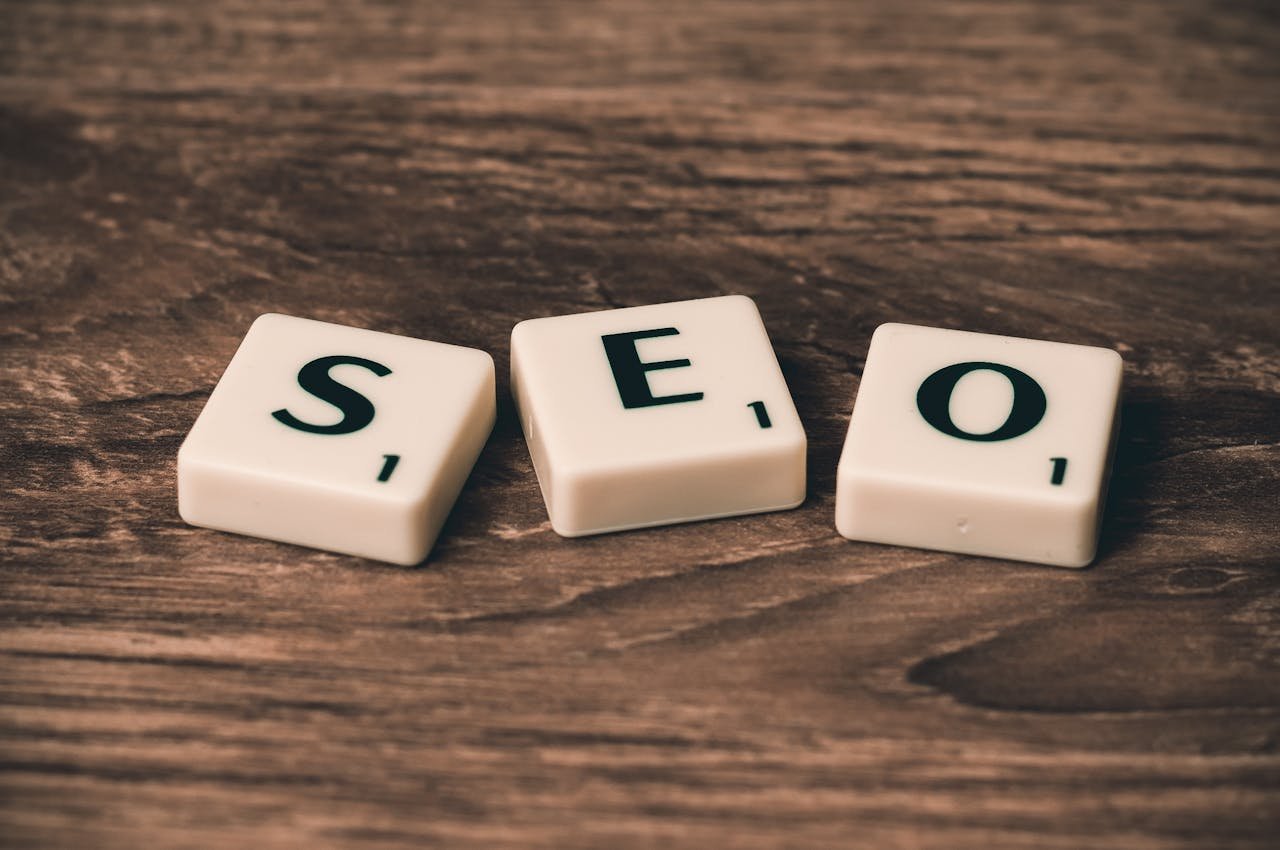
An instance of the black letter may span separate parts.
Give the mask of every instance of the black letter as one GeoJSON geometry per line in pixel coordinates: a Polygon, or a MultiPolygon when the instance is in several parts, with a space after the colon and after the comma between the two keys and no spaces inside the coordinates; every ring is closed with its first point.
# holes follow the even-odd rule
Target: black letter
{"type": "Polygon", "coordinates": [[[645,377],[647,371],[691,366],[689,359],[682,359],[645,363],[641,361],[635,346],[635,340],[674,335],[680,333],[674,328],[662,328],[653,330],[603,335],[602,340],[615,380],[623,406],[628,409],[699,400],[705,395],[701,392],[654,397],[645,377]]]}
{"type": "Polygon", "coordinates": [[[962,439],[984,442],[993,442],[1011,439],[1029,432],[1042,420],[1047,408],[1047,399],[1041,386],[1027,374],[1010,366],[986,362],[967,362],[946,367],[935,372],[922,383],[917,394],[917,407],[926,421],[942,433],[962,439]],[[1010,380],[1014,390],[1013,402],[1007,421],[996,430],[986,434],[975,434],[961,430],[953,422],[949,409],[952,392],[960,379],[972,371],[989,370],[1000,373],[1010,380]]]}
{"type": "Polygon", "coordinates": [[[286,409],[275,410],[271,415],[286,426],[310,433],[332,435],[349,434],[360,430],[368,425],[374,418],[375,410],[371,402],[361,394],[337,382],[329,376],[329,370],[336,365],[358,365],[380,377],[391,373],[391,369],[379,363],[355,356],[328,356],[316,359],[303,366],[298,374],[298,383],[304,390],[339,409],[343,414],[342,420],[332,425],[318,426],[299,420],[286,409]]]}

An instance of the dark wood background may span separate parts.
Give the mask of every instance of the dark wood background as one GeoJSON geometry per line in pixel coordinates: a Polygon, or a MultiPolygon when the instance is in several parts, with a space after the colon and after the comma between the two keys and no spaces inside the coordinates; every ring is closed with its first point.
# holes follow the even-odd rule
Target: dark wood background
{"type": "Polygon", "coordinates": [[[1280,34],[1274,2],[529,2],[39,2],[0,4],[0,845],[19,847],[734,847],[1150,848],[1275,847],[1280,825],[1280,34]],[[498,427],[428,564],[410,570],[184,526],[175,510],[174,453],[252,319],[272,310],[484,348],[500,363],[498,427]],[[1081,572],[846,542],[833,531],[834,468],[872,329],[891,320],[1117,347],[1127,360],[1124,424],[1100,560],[1081,572]],[[810,499],[793,512],[575,540],[551,532],[506,390],[508,332],[521,318],[741,292],[759,303],[810,437],[810,499]]]}

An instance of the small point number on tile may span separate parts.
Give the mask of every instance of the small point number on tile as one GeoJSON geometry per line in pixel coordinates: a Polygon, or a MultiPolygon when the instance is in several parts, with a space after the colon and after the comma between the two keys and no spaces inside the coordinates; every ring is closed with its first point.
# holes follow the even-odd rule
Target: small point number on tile
{"type": "Polygon", "coordinates": [[[298,373],[297,380],[302,389],[342,411],[343,417],[339,422],[329,425],[317,425],[300,420],[284,408],[271,412],[274,418],[288,427],[309,433],[329,435],[343,435],[353,433],[366,427],[374,419],[375,407],[365,396],[333,379],[328,372],[337,365],[353,365],[363,367],[381,378],[392,371],[382,364],[360,357],[348,355],[336,355],[318,358],[305,364],[298,373]]]}
{"type": "Polygon", "coordinates": [[[380,482],[385,482],[389,480],[393,473],[400,459],[400,455],[390,454],[383,455],[384,462],[377,479],[380,482]]]}
{"type": "Polygon", "coordinates": [[[976,361],[956,364],[937,370],[922,382],[917,394],[917,406],[920,413],[929,424],[942,433],[961,439],[980,442],[996,442],[1015,438],[1027,433],[1037,426],[1044,416],[1047,408],[1047,400],[1043,389],[1035,379],[1018,369],[1002,364],[976,361]],[[965,375],[978,370],[990,370],[1005,376],[1014,388],[1013,402],[1007,420],[998,428],[986,434],[977,434],[962,430],[953,421],[950,411],[951,397],[957,384],[965,375]]]}
{"type": "Polygon", "coordinates": [[[654,397],[645,374],[649,371],[686,367],[691,365],[691,361],[687,359],[647,362],[641,361],[636,346],[636,340],[678,335],[679,331],[673,327],[603,335],[601,338],[624,409],[630,409],[701,400],[705,394],[698,392],[654,397]]]}
{"type": "Polygon", "coordinates": [[[1066,458],[1059,457],[1051,458],[1053,465],[1053,469],[1051,479],[1051,484],[1057,486],[1062,485],[1065,479],[1065,475],[1068,462],[1066,458]]]}
{"type": "Polygon", "coordinates": [[[769,416],[763,401],[754,401],[747,405],[754,410],[760,428],[765,429],[773,427],[769,416]]]}

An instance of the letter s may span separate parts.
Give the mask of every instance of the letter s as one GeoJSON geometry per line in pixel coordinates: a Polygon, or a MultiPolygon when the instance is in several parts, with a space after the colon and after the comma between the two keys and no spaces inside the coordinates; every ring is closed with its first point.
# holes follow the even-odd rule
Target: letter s
{"type": "Polygon", "coordinates": [[[300,368],[297,379],[302,389],[339,409],[344,417],[333,425],[315,425],[298,419],[286,409],[275,410],[271,415],[286,426],[309,433],[331,435],[343,435],[359,431],[372,422],[375,414],[375,407],[365,396],[333,379],[329,374],[329,369],[339,365],[354,365],[362,367],[381,377],[391,373],[389,368],[372,360],[348,355],[319,357],[300,368]]]}

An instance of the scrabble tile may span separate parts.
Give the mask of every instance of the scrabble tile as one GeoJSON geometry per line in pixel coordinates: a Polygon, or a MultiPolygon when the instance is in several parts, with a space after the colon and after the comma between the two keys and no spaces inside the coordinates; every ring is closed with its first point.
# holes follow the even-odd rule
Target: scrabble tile
{"type": "Polygon", "coordinates": [[[494,424],[495,388],[493,359],[484,351],[269,313],[254,322],[178,453],[178,512],[190,524],[409,565],[425,558],[494,424]]]}
{"type": "Polygon", "coordinates": [[[755,303],[745,296],[721,297],[524,321],[513,329],[511,347],[512,384],[522,424],[554,531],[566,537],[791,508],[801,504],[805,495],[805,436],[755,303]]]}
{"type": "Polygon", "coordinates": [[[898,324],[884,324],[874,333],[837,472],[836,526],[846,538],[1081,568],[1093,560],[1117,427],[1122,368],[1120,355],[1108,349],[898,324]]]}

